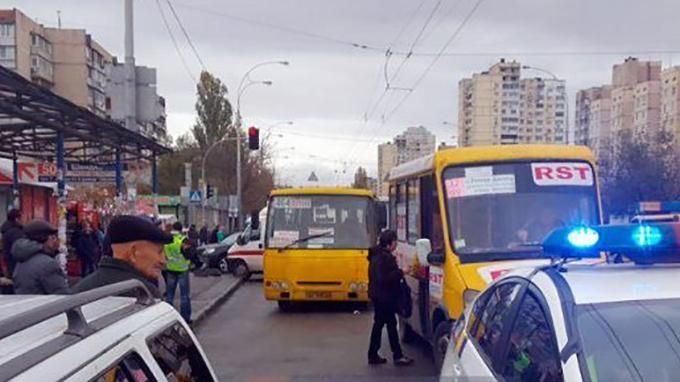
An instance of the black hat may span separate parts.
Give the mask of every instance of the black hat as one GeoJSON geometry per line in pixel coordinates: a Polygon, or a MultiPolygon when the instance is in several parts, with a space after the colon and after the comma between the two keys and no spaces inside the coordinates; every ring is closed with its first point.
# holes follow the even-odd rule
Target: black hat
{"type": "Polygon", "coordinates": [[[43,220],[35,219],[24,226],[24,233],[29,239],[43,243],[43,242],[47,241],[49,235],[53,235],[57,234],[58,230],[53,226],[49,223],[43,220]]]}
{"type": "Polygon", "coordinates": [[[135,216],[127,215],[113,217],[108,227],[108,234],[110,238],[111,244],[118,244],[136,241],[147,241],[162,244],[166,244],[171,243],[173,239],[172,235],[165,233],[149,220],[135,216]]]}

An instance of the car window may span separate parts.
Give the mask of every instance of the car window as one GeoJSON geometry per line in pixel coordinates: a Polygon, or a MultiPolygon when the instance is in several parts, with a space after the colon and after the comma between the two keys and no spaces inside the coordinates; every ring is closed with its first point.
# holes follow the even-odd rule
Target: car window
{"type": "Polygon", "coordinates": [[[147,343],[154,358],[165,375],[169,382],[180,381],[214,381],[205,361],[191,337],[181,324],[176,323],[159,334],[149,339],[147,343]]]}
{"type": "Polygon", "coordinates": [[[487,301],[483,310],[479,316],[479,322],[471,334],[478,344],[481,352],[486,358],[488,362],[492,361],[494,352],[502,336],[506,331],[503,325],[507,325],[506,319],[511,312],[510,308],[513,302],[516,298],[521,286],[519,283],[512,282],[502,284],[497,287],[488,294],[487,301]]]}
{"type": "Polygon", "coordinates": [[[136,353],[130,353],[115,364],[110,366],[106,371],[96,378],[90,381],[97,382],[147,382],[156,381],[156,380],[140,356],[136,353]]]}
{"type": "Polygon", "coordinates": [[[518,313],[510,333],[508,352],[502,367],[502,375],[506,380],[517,381],[542,381],[547,382],[563,380],[561,365],[555,338],[549,321],[536,297],[532,293],[527,293],[518,309],[518,313]]]}

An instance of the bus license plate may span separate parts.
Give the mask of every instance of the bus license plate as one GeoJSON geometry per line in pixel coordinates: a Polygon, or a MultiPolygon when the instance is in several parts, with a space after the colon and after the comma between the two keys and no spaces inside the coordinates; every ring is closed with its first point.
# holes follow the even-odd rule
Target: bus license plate
{"type": "Polygon", "coordinates": [[[332,295],[331,292],[321,291],[307,291],[306,294],[307,298],[320,299],[330,299],[332,295]]]}

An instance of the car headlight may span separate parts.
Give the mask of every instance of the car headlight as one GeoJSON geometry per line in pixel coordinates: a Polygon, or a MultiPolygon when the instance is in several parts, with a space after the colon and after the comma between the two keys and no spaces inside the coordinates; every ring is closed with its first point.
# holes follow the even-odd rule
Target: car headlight
{"type": "Polygon", "coordinates": [[[364,282],[360,282],[359,285],[359,290],[362,291],[368,291],[368,283],[364,282]]]}
{"type": "Polygon", "coordinates": [[[281,289],[286,290],[290,289],[289,288],[288,283],[284,281],[281,281],[279,284],[281,288],[281,289]]]}
{"type": "Polygon", "coordinates": [[[204,253],[207,255],[209,255],[215,252],[217,250],[214,248],[209,248],[204,251],[204,253]]]}
{"type": "Polygon", "coordinates": [[[289,284],[285,281],[272,281],[266,284],[270,287],[273,289],[278,290],[288,290],[289,288],[289,284]]]}
{"type": "Polygon", "coordinates": [[[348,289],[353,292],[357,291],[358,289],[358,284],[355,282],[350,282],[348,286],[348,289]]]}

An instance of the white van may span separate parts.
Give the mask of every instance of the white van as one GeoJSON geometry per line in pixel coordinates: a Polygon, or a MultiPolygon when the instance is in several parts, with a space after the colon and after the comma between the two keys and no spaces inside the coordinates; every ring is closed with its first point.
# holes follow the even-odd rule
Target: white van
{"type": "Polygon", "coordinates": [[[237,243],[230,248],[227,255],[227,260],[229,268],[235,276],[241,277],[247,280],[254,273],[263,273],[263,265],[264,239],[267,215],[267,208],[263,208],[255,218],[252,218],[247,222],[246,227],[237,240],[237,243]]]}

